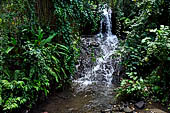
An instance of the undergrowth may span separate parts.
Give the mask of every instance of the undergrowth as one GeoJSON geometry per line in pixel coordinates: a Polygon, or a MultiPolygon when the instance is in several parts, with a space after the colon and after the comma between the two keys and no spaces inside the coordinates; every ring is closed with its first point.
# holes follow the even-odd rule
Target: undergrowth
{"type": "Polygon", "coordinates": [[[126,1],[123,0],[119,1],[115,1],[115,10],[117,17],[118,31],[117,33],[120,38],[122,34],[126,36],[126,40],[121,40],[121,47],[117,52],[121,57],[122,61],[121,64],[124,71],[125,76],[121,83],[120,87],[117,90],[117,98],[128,99],[147,99],[151,97],[154,101],[158,101],[164,104],[164,105],[168,105],[170,101],[170,81],[169,83],[170,75],[170,69],[169,71],[170,63],[170,22],[170,5],[168,1],[164,0],[150,0],[142,1],[138,0],[132,1],[126,1]]]}
{"type": "Polygon", "coordinates": [[[0,40],[1,44],[0,49],[0,63],[1,61],[0,70],[0,112],[6,113],[15,112],[19,113],[24,109],[30,109],[41,97],[45,97],[49,94],[51,90],[55,90],[61,87],[69,82],[71,76],[73,76],[75,68],[75,63],[79,55],[79,50],[77,46],[79,42],[80,36],[85,28],[88,26],[88,30],[95,31],[98,25],[98,22],[100,18],[99,14],[95,11],[97,7],[96,2],[89,0],[85,1],[81,0],[80,1],[74,0],[51,0],[53,1],[45,0],[6,0],[8,1],[3,0],[0,5],[0,40]]]}

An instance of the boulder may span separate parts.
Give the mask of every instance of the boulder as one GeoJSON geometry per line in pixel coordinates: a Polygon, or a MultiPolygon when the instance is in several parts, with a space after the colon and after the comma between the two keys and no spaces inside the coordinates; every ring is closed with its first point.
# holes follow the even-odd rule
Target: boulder
{"type": "Polygon", "coordinates": [[[132,109],[127,106],[128,107],[124,107],[123,111],[126,113],[133,113],[133,109],[132,109]]]}
{"type": "Polygon", "coordinates": [[[140,101],[136,103],[135,106],[135,107],[139,109],[143,109],[145,106],[145,102],[144,101],[140,101]]]}

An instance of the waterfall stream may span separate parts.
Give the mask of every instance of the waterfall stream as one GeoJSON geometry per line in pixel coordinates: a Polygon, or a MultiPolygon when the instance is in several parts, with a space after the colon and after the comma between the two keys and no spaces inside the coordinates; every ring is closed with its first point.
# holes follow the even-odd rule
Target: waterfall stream
{"type": "Polygon", "coordinates": [[[111,29],[112,31],[111,15],[112,11],[110,8],[106,8],[104,9],[103,10],[103,18],[100,23],[101,24],[100,29],[100,33],[93,37],[84,37],[81,39],[82,43],[81,59],[79,61],[79,65],[77,65],[77,73],[75,73],[79,76],[78,79],[74,80],[73,84],[76,86],[76,93],[91,91],[94,96],[93,95],[93,100],[90,106],[99,107],[105,107],[105,108],[109,107],[109,104],[112,99],[113,101],[113,89],[112,80],[114,71],[114,61],[112,57],[112,56],[116,49],[118,44],[118,40],[116,36],[112,34],[111,29]]]}
{"type": "Polygon", "coordinates": [[[77,65],[78,74],[81,77],[74,81],[74,83],[78,83],[84,87],[94,84],[96,85],[99,84],[105,84],[106,87],[110,87],[108,86],[111,85],[112,77],[114,70],[114,63],[112,57],[113,54],[116,48],[117,48],[118,40],[116,36],[112,34],[111,30],[112,30],[111,18],[111,14],[112,12],[110,8],[107,8],[103,9],[103,18],[100,23],[101,23],[100,29],[100,33],[94,37],[89,37],[91,38],[86,37],[82,38],[82,46],[83,46],[81,54],[81,58],[79,62],[79,65],[77,65]],[[105,29],[105,32],[103,33],[102,29],[105,29]]]}

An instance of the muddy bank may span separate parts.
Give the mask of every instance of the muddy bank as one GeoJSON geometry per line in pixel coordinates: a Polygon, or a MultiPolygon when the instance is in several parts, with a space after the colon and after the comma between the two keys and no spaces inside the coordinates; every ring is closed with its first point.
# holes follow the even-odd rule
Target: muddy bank
{"type": "Polygon", "coordinates": [[[105,97],[106,96],[101,97],[94,92],[93,93],[90,89],[88,90],[84,90],[84,92],[75,93],[74,88],[71,88],[69,89],[59,93],[56,93],[48,98],[47,100],[40,104],[35,108],[31,111],[28,113],[125,113],[124,109],[125,110],[129,110],[126,108],[131,108],[129,109],[133,112],[130,113],[169,113],[166,108],[162,107],[160,104],[156,103],[149,102],[145,103],[145,104],[144,108],[140,109],[138,109],[135,107],[135,103],[127,102],[117,102],[113,100],[115,99],[110,100],[106,100],[109,98],[105,97]],[[99,98],[102,100],[95,101],[97,96],[99,98]],[[106,103],[105,104],[101,104],[102,101],[106,101],[102,103],[106,103]]]}
{"type": "Polygon", "coordinates": [[[63,92],[54,94],[53,96],[49,97],[49,99],[42,104],[40,104],[38,108],[31,111],[30,113],[41,113],[45,112],[52,113],[79,113],[83,112],[81,113],[87,113],[85,112],[84,111],[84,110],[88,112],[85,107],[84,105],[88,104],[90,100],[92,97],[89,95],[83,94],[77,95],[75,96],[72,92],[71,90],[66,90],[63,92]]]}
{"type": "Polygon", "coordinates": [[[66,90],[63,92],[57,93],[50,97],[44,102],[36,107],[34,110],[30,111],[30,113],[41,113],[45,112],[50,113],[101,113],[101,110],[105,110],[111,108],[111,107],[113,104],[113,100],[107,100],[108,98],[104,96],[102,97],[100,97],[100,94],[97,94],[92,91],[89,89],[83,92],[75,93],[76,92],[72,90],[74,89],[69,89],[71,90],[66,90]],[[97,100],[95,99],[98,98],[97,100]]]}

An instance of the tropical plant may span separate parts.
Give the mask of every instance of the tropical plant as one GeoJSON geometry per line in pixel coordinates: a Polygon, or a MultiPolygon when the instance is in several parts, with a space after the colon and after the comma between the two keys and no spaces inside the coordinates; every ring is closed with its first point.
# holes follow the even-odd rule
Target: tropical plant
{"type": "Polygon", "coordinates": [[[39,99],[48,95],[52,89],[54,90],[68,83],[75,70],[75,62],[79,55],[79,50],[77,46],[79,43],[80,36],[85,28],[89,26],[89,31],[95,31],[98,22],[100,18],[99,13],[94,11],[97,9],[95,1],[88,0],[88,1],[80,0],[82,1],[72,0],[65,1],[61,0],[55,0],[51,1],[47,0],[42,1],[38,0],[6,0],[8,1],[3,0],[0,6],[0,40],[1,44],[0,49],[0,59],[1,63],[0,68],[0,112],[6,113],[13,112],[21,112],[21,109],[30,109],[39,99]]]}
{"type": "MultiPolygon", "coordinates": [[[[140,92],[138,97],[144,97],[145,93],[140,90],[135,88],[138,87],[137,81],[143,80],[145,84],[143,86],[143,82],[140,83],[144,88],[148,90],[150,96],[151,96],[162,102],[168,102],[170,97],[168,93],[169,93],[169,80],[168,82],[169,76],[169,39],[170,35],[169,20],[170,14],[164,12],[169,12],[167,4],[170,4],[165,0],[149,0],[145,1],[133,1],[129,4],[129,8],[127,11],[123,10],[119,10],[123,15],[117,16],[118,22],[123,22],[123,23],[119,31],[126,34],[126,40],[122,41],[122,45],[123,45],[119,51],[122,57],[122,68],[124,68],[127,80],[127,82],[121,81],[125,84],[118,89],[118,95],[127,94],[133,95],[137,92],[140,92]],[[124,86],[128,86],[128,84],[132,87],[121,90],[124,86]],[[165,17],[163,20],[160,18],[165,17]]],[[[124,3],[123,8],[125,9],[126,5],[124,3]]]]}

